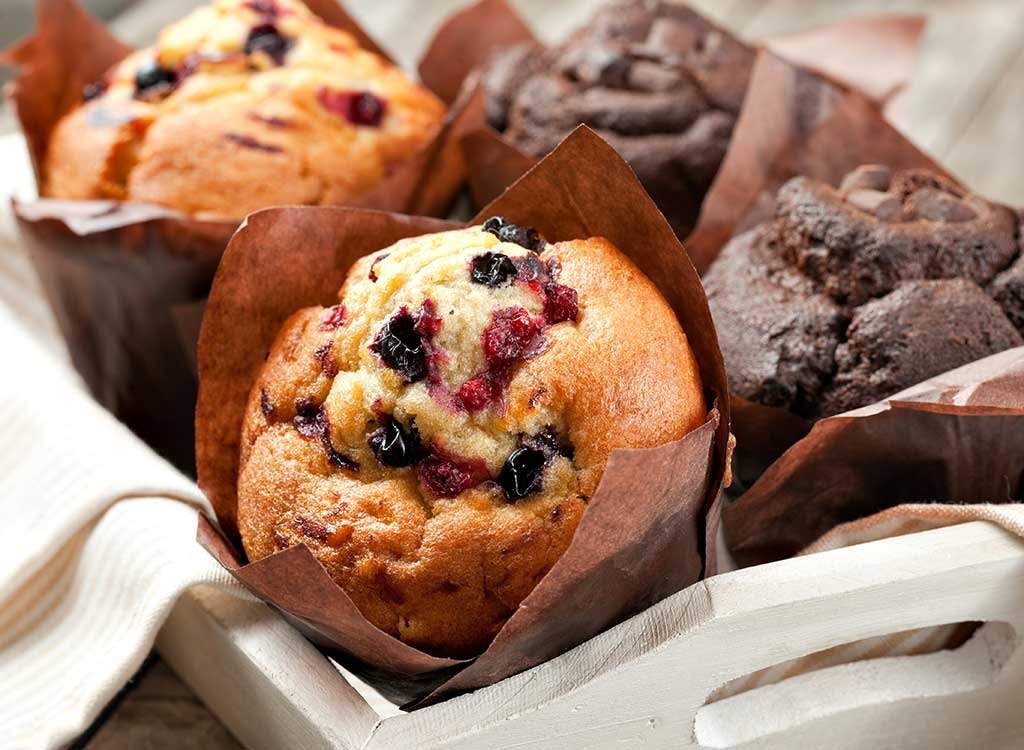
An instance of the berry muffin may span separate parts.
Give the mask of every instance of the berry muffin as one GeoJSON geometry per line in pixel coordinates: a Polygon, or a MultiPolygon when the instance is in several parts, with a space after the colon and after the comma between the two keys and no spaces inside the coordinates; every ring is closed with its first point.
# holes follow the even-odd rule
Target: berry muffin
{"type": "Polygon", "coordinates": [[[380,56],[359,47],[354,37],[321,21],[298,0],[217,0],[162,31],[155,47],[134,52],[110,70],[104,78],[85,88],[83,103],[62,118],[53,131],[45,157],[41,193],[48,197],[74,199],[104,198],[160,204],[191,214],[234,219],[272,204],[337,204],[350,202],[382,181],[401,163],[422,149],[439,130],[444,116],[443,103],[380,56]]]}
{"type": "Polygon", "coordinates": [[[495,217],[480,226],[405,239],[353,265],[334,307],[301,309],[284,324],[251,391],[244,421],[238,485],[238,523],[245,550],[253,562],[292,545],[305,544],[372,623],[411,645],[437,655],[464,657],[479,653],[569,545],[613,449],[653,447],[680,438],[704,422],[707,413],[697,365],[679,321],[652,283],[606,239],[594,238],[548,244],[533,231],[495,217]]]}
{"type": "Polygon", "coordinates": [[[846,176],[838,188],[801,176],[788,181],[778,192],[774,219],[732,239],[703,278],[728,371],[730,388],[736,396],[811,418],[825,417],[872,403],[928,378],[999,351],[1023,344],[1020,330],[1024,321],[1024,265],[1018,244],[1018,217],[1008,208],[988,202],[929,170],[891,171],[883,166],[866,164],[846,176]]]}
{"type": "Polygon", "coordinates": [[[598,132],[626,159],[680,236],[687,234],[695,223],[703,199],[723,160],[746,89],[755,55],[754,50],[678,3],[630,0],[602,7],[588,25],[575,33],[563,44],[549,49],[530,43],[511,48],[493,59],[484,77],[488,123],[522,150],[538,158],[545,155],[582,122],[598,132]]]}

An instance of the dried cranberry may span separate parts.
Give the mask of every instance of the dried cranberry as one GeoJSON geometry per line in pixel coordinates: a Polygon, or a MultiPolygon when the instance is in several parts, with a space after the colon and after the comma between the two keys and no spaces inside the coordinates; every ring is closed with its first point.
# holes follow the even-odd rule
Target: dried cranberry
{"type": "Polygon", "coordinates": [[[578,314],[578,295],[575,289],[562,284],[552,283],[546,289],[546,296],[544,310],[545,321],[550,325],[566,321],[576,321],[578,314]]]}
{"type": "Polygon", "coordinates": [[[443,498],[454,497],[469,489],[474,483],[473,468],[469,463],[434,454],[420,463],[417,468],[417,475],[425,487],[432,495],[443,498]]]}
{"type": "Polygon", "coordinates": [[[321,321],[319,327],[320,331],[330,331],[335,330],[345,323],[347,312],[344,305],[339,304],[328,308],[324,317],[321,321]]]}
{"type": "Polygon", "coordinates": [[[427,376],[427,354],[421,336],[417,331],[417,321],[406,307],[402,307],[399,311],[386,321],[370,346],[370,350],[379,356],[386,366],[396,371],[406,383],[418,382],[427,376]]]}
{"type": "Polygon", "coordinates": [[[471,282],[484,285],[490,288],[496,288],[508,284],[518,273],[516,266],[510,257],[501,253],[486,252],[471,259],[471,282]]]}
{"type": "Polygon", "coordinates": [[[141,64],[135,75],[135,91],[136,95],[164,90],[172,88],[177,83],[177,76],[174,71],[164,68],[155,60],[151,59],[146,61],[141,64]]]}
{"type": "Polygon", "coordinates": [[[245,42],[244,48],[245,54],[253,54],[262,51],[279,65],[283,64],[285,56],[293,43],[288,38],[284,37],[274,25],[267,23],[252,28],[245,42]]]}
{"type": "Polygon", "coordinates": [[[103,79],[86,85],[83,89],[82,96],[85,101],[90,101],[104,94],[107,89],[107,84],[103,79]]]}
{"type": "Polygon", "coordinates": [[[495,216],[486,220],[483,226],[483,231],[493,234],[503,242],[507,242],[515,244],[533,251],[539,251],[543,243],[537,231],[532,228],[519,226],[502,217],[495,216]]]}
{"type": "Polygon", "coordinates": [[[513,451],[505,462],[499,476],[498,481],[509,500],[518,500],[540,489],[542,482],[542,473],[548,459],[546,452],[536,447],[524,446],[513,451]]]}
{"type": "Polygon", "coordinates": [[[354,125],[375,127],[381,124],[386,108],[386,102],[369,92],[336,91],[322,86],[318,91],[317,96],[318,101],[324,108],[333,113],[344,118],[354,125]]]}
{"type": "Polygon", "coordinates": [[[487,362],[511,362],[533,354],[538,346],[542,326],[541,322],[531,317],[527,309],[516,306],[497,310],[493,314],[492,321],[482,333],[482,346],[487,362]]]}
{"type": "Polygon", "coordinates": [[[390,417],[386,417],[383,424],[369,436],[368,443],[377,459],[384,466],[395,468],[408,466],[417,462],[422,456],[422,448],[419,434],[414,425],[407,430],[396,420],[390,417]]]}

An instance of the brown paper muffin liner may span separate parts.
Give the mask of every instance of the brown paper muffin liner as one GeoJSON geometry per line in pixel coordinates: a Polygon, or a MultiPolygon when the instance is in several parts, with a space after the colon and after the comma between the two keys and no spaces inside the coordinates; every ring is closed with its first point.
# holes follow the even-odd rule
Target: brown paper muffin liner
{"type": "MultiPolygon", "coordinates": [[[[750,83],[723,165],[704,202],[698,224],[684,244],[697,269],[703,274],[733,236],[773,216],[776,191],[789,179],[800,174],[837,184],[847,172],[864,163],[883,163],[895,169],[926,167],[955,179],[898,132],[864,94],[839,86],[763,50],[753,68],[750,83]]],[[[811,430],[812,422],[780,408],[761,405],[732,396],[733,431],[738,441],[734,467],[739,487],[752,483],[781,453],[811,430]]]]}
{"type": "MultiPolygon", "coordinates": [[[[916,15],[883,15],[874,17],[857,18],[769,40],[765,46],[809,71],[815,71],[843,88],[860,91],[879,107],[900,91],[909,81],[919,40],[925,25],[924,17],[916,15]]],[[[448,101],[454,100],[458,87],[456,81],[467,81],[466,88],[477,85],[472,73],[483,69],[495,52],[520,43],[538,41],[533,32],[506,0],[480,0],[453,15],[441,25],[425,55],[420,70],[422,79],[448,101]],[[459,49],[459,55],[450,55],[450,49],[459,49]]],[[[468,177],[475,204],[482,207],[538,161],[487,125],[482,104],[474,113],[479,118],[465,125],[472,138],[464,146],[468,177]]]]}
{"type": "MultiPolygon", "coordinates": [[[[157,206],[107,201],[59,201],[44,199],[13,203],[18,226],[68,345],[72,360],[95,396],[159,452],[187,471],[193,470],[192,427],[196,391],[195,346],[198,317],[183,311],[201,308],[220,254],[241,219],[208,221],[157,206]]],[[[72,0],[38,0],[37,34],[0,54],[0,62],[21,68],[10,93],[28,145],[37,180],[51,133],[59,119],[81,101],[83,86],[100,78],[110,67],[132,51],[72,0]]],[[[357,202],[362,207],[444,216],[465,179],[459,139],[466,129],[464,98],[452,104],[445,123],[433,141],[357,202]]],[[[388,56],[335,0],[305,0],[308,7],[328,23],[354,34],[363,46],[388,56]]]]}
{"type": "Polygon", "coordinates": [[[202,518],[199,540],[250,590],[288,615],[349,666],[380,679],[377,684],[386,694],[418,704],[487,685],[550,659],[714,571],[718,492],[727,466],[729,413],[724,367],[700,280],[673,232],[628,167],[602,139],[582,127],[471,222],[497,214],[535,228],[550,242],[601,235],[611,240],[656,284],[679,318],[698,361],[711,410],[705,424],[679,440],[649,449],[615,451],[567,551],[524,601],[481,655],[466,661],[439,658],[410,647],[371,625],[304,546],[293,547],[248,565],[238,543],[236,481],[243,409],[263,359],[284,320],[302,306],[333,304],[350,265],[358,258],[405,237],[462,225],[359,209],[296,207],[269,209],[251,215],[229,243],[211,292],[199,345],[200,389],[197,416],[197,455],[200,485],[215,510],[222,534],[202,518]]]}
{"type": "Polygon", "coordinates": [[[1024,353],[1023,346],[975,362],[936,377],[893,396],[887,401],[816,422],[811,432],[774,463],[748,492],[722,512],[730,549],[739,565],[753,565],[792,556],[838,525],[861,519],[892,507],[908,503],[1011,503],[1024,501],[1024,353]]]}

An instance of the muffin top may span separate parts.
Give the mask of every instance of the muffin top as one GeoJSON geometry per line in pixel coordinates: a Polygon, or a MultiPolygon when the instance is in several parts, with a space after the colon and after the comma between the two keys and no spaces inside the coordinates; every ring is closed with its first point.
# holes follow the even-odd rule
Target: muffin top
{"type": "Polygon", "coordinates": [[[403,240],[352,266],[336,307],[301,309],[285,323],[251,392],[243,429],[238,495],[239,526],[246,551],[252,561],[298,543],[306,544],[372,623],[411,644],[437,654],[461,657],[479,652],[567,547],[613,449],[652,447],[681,437],[705,421],[706,409],[696,362],[675,314],[648,279],[608,241],[599,238],[547,244],[531,230],[495,218],[480,226],[403,240]]]}
{"type": "Polygon", "coordinates": [[[813,418],[835,414],[875,402],[937,374],[1023,343],[1019,330],[1024,322],[1024,264],[1018,243],[1018,217],[1009,208],[988,202],[931,170],[892,171],[882,165],[865,165],[846,175],[838,188],[806,177],[792,178],[777,193],[775,218],[731,240],[706,275],[705,284],[734,395],[813,418]]]}
{"type": "Polygon", "coordinates": [[[272,204],[333,204],[350,202],[385,179],[403,161],[424,147],[437,132],[444,116],[443,103],[379,55],[361,48],[352,35],[324,23],[297,0],[218,0],[161,31],[156,46],[129,55],[83,93],[84,102],[62,118],[52,134],[44,161],[42,195],[74,199],[108,198],[162,204],[187,213],[234,218],[272,204]]]}
{"type": "Polygon", "coordinates": [[[693,227],[702,200],[722,161],[744,96],[755,52],[749,47],[679,3],[631,0],[601,7],[589,24],[572,35],[563,45],[547,48],[531,43],[509,49],[494,59],[484,77],[488,122],[526,152],[538,158],[548,153],[580,123],[598,131],[630,164],[681,237],[693,227]]]}

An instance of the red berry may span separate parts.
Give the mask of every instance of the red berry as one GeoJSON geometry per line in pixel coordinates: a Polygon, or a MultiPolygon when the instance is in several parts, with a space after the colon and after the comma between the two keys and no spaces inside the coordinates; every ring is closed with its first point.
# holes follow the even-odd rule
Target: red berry
{"type": "Polygon", "coordinates": [[[317,99],[321,106],[336,115],[342,117],[354,125],[375,127],[380,125],[386,109],[386,102],[369,92],[336,91],[322,86],[317,93],[317,99]]]}
{"type": "Polygon", "coordinates": [[[494,389],[492,384],[485,376],[478,376],[465,382],[459,390],[459,396],[466,409],[471,412],[478,411],[486,407],[494,397],[494,389]]]}
{"type": "Polygon", "coordinates": [[[494,311],[491,322],[482,334],[482,345],[486,359],[490,362],[510,362],[527,356],[535,346],[543,324],[532,318],[527,310],[521,307],[511,307],[494,311]]]}
{"type": "Polygon", "coordinates": [[[432,495],[443,498],[454,497],[469,489],[474,483],[472,467],[467,463],[434,454],[427,458],[417,466],[417,475],[425,487],[432,495]]]}
{"type": "Polygon", "coordinates": [[[325,331],[335,330],[345,323],[347,313],[345,307],[339,304],[328,308],[319,326],[320,330],[325,331]]]}
{"type": "Polygon", "coordinates": [[[562,284],[552,283],[546,289],[546,295],[544,313],[546,321],[550,325],[566,321],[576,321],[578,314],[578,295],[575,289],[562,284]]]}

